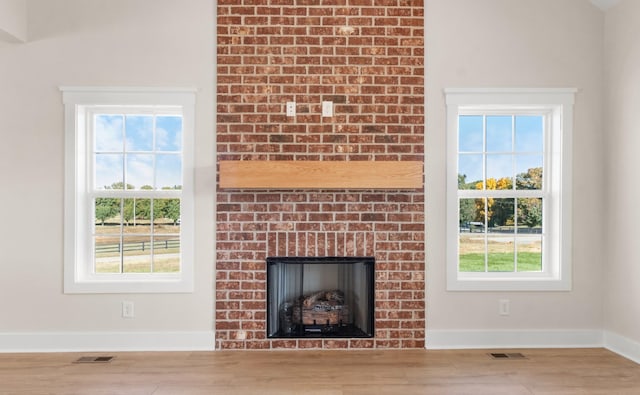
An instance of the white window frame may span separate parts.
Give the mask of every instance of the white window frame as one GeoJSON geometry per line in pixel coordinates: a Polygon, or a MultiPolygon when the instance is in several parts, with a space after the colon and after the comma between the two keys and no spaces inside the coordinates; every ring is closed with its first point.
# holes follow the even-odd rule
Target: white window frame
{"type": "Polygon", "coordinates": [[[447,241],[446,246],[447,272],[447,291],[566,291],[572,288],[572,233],[571,229],[572,217],[572,145],[574,96],[577,90],[572,88],[550,89],[519,89],[449,88],[444,90],[447,110],[447,241]],[[543,221],[543,268],[542,272],[474,273],[460,272],[458,263],[459,239],[459,197],[464,194],[458,190],[458,115],[484,113],[544,114],[547,120],[545,138],[545,145],[543,193],[544,204],[543,221]]]}
{"type": "Polygon", "coordinates": [[[64,255],[64,293],[193,293],[194,283],[194,141],[195,89],[191,88],[83,87],[71,87],[65,86],[61,88],[65,110],[65,170],[64,255]],[[89,173],[93,169],[89,157],[93,151],[89,145],[91,112],[99,108],[110,107],[148,108],[167,106],[180,109],[183,125],[183,145],[182,149],[183,183],[181,192],[180,244],[181,264],[180,271],[176,273],[138,273],[96,274],[94,269],[93,246],[91,235],[93,223],[92,198],[88,185],[89,173]]]}

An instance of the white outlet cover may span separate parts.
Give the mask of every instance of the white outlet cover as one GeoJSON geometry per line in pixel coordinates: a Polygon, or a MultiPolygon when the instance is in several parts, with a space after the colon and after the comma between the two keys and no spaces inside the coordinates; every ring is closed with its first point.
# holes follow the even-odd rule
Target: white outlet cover
{"type": "Polygon", "coordinates": [[[134,318],[135,316],[134,307],[134,303],[130,301],[123,301],[122,304],[122,317],[125,318],[134,318]]]}
{"type": "Polygon", "coordinates": [[[286,105],[286,115],[292,117],[296,115],[296,103],[294,102],[287,102],[286,105]]]}
{"type": "Polygon", "coordinates": [[[510,315],[510,301],[507,299],[500,299],[499,302],[499,315],[506,316],[510,315]]]}

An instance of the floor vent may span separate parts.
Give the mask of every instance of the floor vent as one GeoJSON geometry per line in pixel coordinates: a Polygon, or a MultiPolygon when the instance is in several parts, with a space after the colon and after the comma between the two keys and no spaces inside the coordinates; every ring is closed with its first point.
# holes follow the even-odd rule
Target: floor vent
{"type": "Polygon", "coordinates": [[[83,356],[85,357],[81,357],[75,361],[73,362],[76,363],[107,363],[111,362],[114,358],[113,356],[99,356],[97,357],[93,356],[83,356]]]}
{"type": "Polygon", "coordinates": [[[496,359],[528,359],[521,353],[490,353],[491,358],[496,359]]]}

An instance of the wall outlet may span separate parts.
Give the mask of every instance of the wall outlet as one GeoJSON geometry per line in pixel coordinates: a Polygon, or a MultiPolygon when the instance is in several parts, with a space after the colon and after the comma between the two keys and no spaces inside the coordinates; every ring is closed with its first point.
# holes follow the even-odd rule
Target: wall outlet
{"type": "Polygon", "coordinates": [[[122,304],[122,317],[125,318],[134,318],[135,315],[134,310],[134,303],[131,301],[123,301],[122,304]]]}
{"type": "Polygon", "coordinates": [[[246,338],[246,331],[242,330],[238,330],[236,334],[236,340],[245,340],[246,338]]]}
{"type": "Polygon", "coordinates": [[[502,316],[506,316],[510,315],[510,303],[509,299],[500,299],[499,302],[499,309],[498,313],[502,316]]]}
{"type": "Polygon", "coordinates": [[[286,114],[288,117],[292,117],[296,116],[296,103],[294,102],[287,102],[286,105],[286,114]]]}

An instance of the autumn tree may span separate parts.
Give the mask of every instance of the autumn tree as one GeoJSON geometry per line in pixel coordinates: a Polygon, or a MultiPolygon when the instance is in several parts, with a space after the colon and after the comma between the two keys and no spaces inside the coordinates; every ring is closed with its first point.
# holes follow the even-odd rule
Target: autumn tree
{"type": "Polygon", "coordinates": [[[542,167],[537,167],[528,169],[527,172],[518,174],[516,178],[516,189],[542,189],[542,167]]]}
{"type": "MultiPolygon", "coordinates": [[[[513,218],[513,202],[509,203],[509,199],[499,199],[488,197],[486,200],[486,211],[485,207],[484,199],[475,199],[476,211],[476,221],[483,222],[485,217],[489,226],[503,225],[507,224],[508,218],[513,218]]],[[[488,178],[483,185],[482,181],[476,182],[476,189],[482,190],[484,186],[487,190],[508,190],[512,188],[512,179],[508,177],[504,177],[499,179],[492,178],[488,178]]]]}

